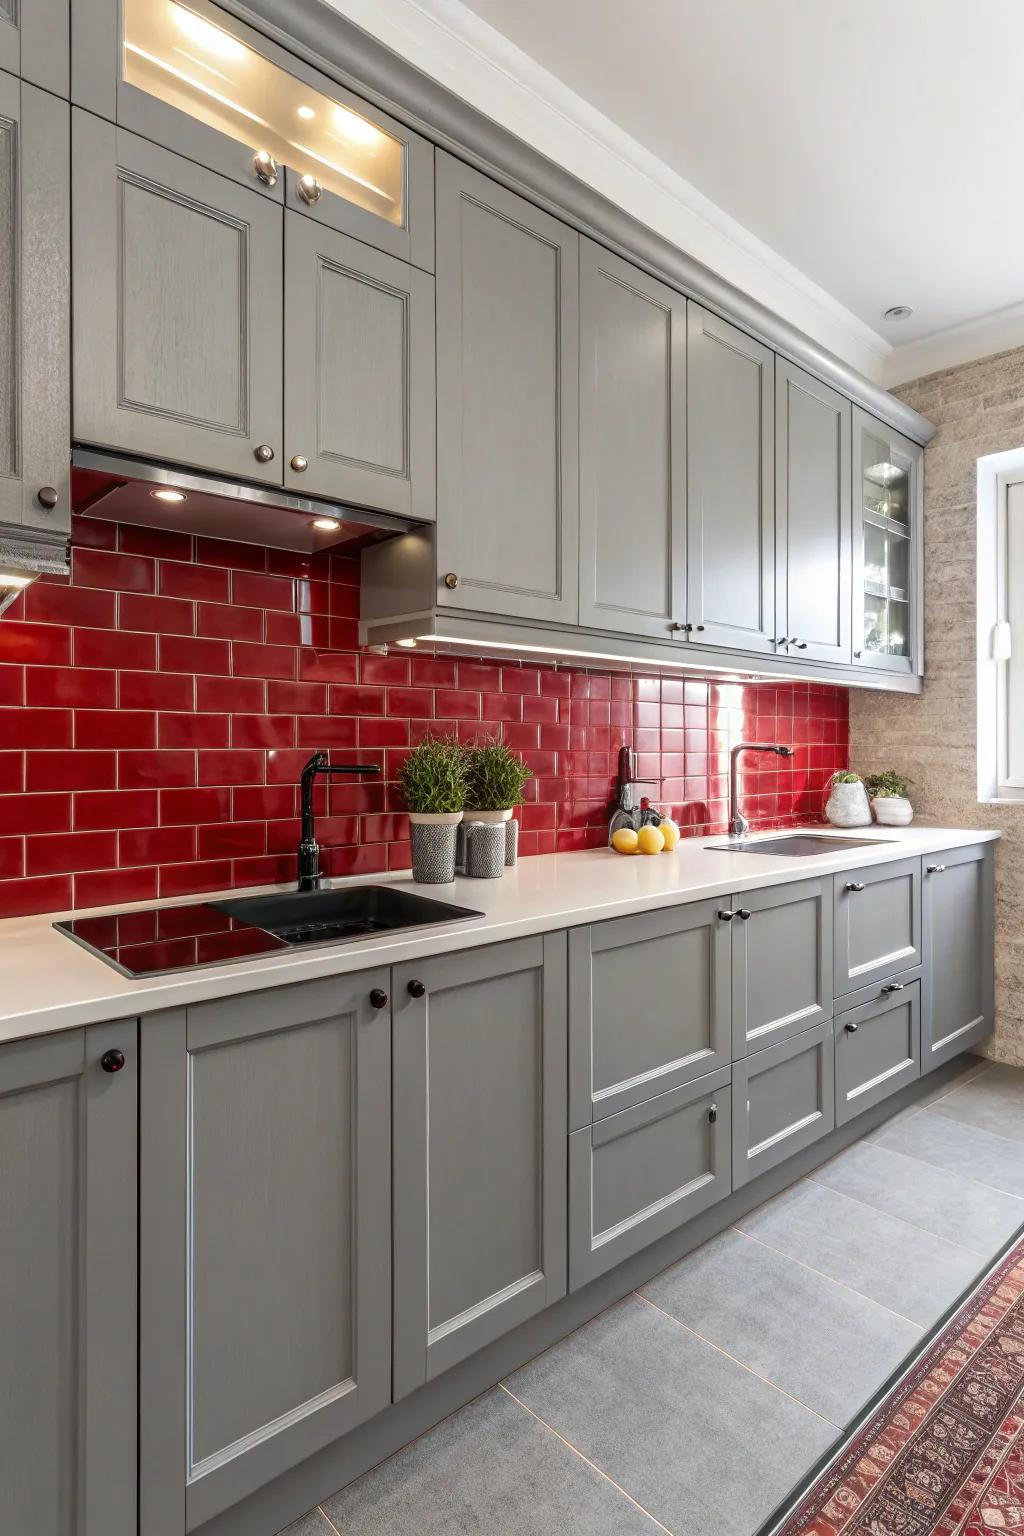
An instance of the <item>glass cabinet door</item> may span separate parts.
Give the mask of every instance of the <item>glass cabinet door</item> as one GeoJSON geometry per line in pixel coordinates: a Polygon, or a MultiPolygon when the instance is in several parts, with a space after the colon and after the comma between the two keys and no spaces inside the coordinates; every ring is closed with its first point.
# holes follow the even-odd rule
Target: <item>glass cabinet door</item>
{"type": "Polygon", "coordinates": [[[854,497],[854,661],[862,666],[909,672],[920,670],[919,624],[920,514],[922,449],[859,410],[855,410],[854,497]]]}

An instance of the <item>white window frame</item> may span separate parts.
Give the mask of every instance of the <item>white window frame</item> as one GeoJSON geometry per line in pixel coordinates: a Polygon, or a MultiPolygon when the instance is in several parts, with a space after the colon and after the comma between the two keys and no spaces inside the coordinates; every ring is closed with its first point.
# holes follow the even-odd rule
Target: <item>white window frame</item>
{"type": "MultiPolygon", "coordinates": [[[[977,706],[978,801],[1024,801],[1024,762],[1014,765],[1017,773],[1011,773],[1008,716],[1012,673],[1024,694],[1024,624],[1018,633],[1009,632],[1010,656],[1005,657],[1008,616],[1009,569],[1008,562],[1008,493],[1011,486],[1024,485],[1024,448],[978,460],[977,706]]],[[[1022,529],[1020,563],[1024,567],[1024,533],[1022,529]]]]}

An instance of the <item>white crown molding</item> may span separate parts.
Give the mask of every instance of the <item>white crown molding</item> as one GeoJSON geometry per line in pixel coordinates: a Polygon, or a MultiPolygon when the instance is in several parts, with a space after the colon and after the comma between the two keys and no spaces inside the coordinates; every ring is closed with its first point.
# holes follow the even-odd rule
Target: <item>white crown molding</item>
{"type": "Polygon", "coordinates": [[[692,256],[803,331],[876,383],[883,377],[891,347],[887,341],[774,250],[705,197],[701,192],[458,0],[328,0],[333,8],[407,61],[692,256]]]}
{"type": "Polygon", "coordinates": [[[1024,346],[1024,301],[953,327],[947,328],[894,348],[886,360],[881,381],[886,389],[1001,352],[1024,346]]]}

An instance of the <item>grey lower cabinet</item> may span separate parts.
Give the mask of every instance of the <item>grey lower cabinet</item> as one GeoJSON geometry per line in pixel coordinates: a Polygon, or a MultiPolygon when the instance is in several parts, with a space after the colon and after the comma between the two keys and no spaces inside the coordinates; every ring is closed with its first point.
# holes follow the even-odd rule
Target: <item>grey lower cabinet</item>
{"type": "Polygon", "coordinates": [[[923,859],[922,892],[922,928],[924,963],[922,978],[922,1071],[927,1071],[975,1045],[991,1033],[994,1025],[994,936],[993,845],[989,843],[952,850],[923,859]]]}
{"type": "Polygon", "coordinates": [[[844,1011],[835,1018],[836,1124],[841,1125],[878,1103],[921,1075],[921,991],[920,970],[911,971],[888,982],[865,988],[845,1000],[844,1011]]]}
{"type": "Polygon", "coordinates": [[[69,62],[70,28],[69,0],[0,0],[0,69],[20,77],[59,97],[67,98],[69,90],[69,62]]]}
{"type": "Polygon", "coordinates": [[[435,510],[435,408],[434,283],[429,274],[289,210],[285,212],[284,479],[290,489],[431,521],[435,510]]]}
{"type": "Polygon", "coordinates": [[[579,235],[553,217],[451,156],[436,153],[436,227],[438,502],[437,529],[438,602],[443,606],[574,625],[578,622],[578,415],[579,235]]]}
{"type": "Polygon", "coordinates": [[[282,210],[248,189],[78,109],[72,113],[73,211],[73,430],[76,440],[280,484],[282,476],[282,210]]]}
{"type": "Polygon", "coordinates": [[[717,904],[721,925],[732,930],[732,1054],[736,1059],[796,1035],[832,1017],[833,943],[832,883],[830,879],[805,881],[743,892],[717,904]]]}
{"type": "Polygon", "coordinates": [[[193,1529],[383,1409],[391,1398],[391,1247],[389,971],[380,970],[301,983],[148,1017],[142,1023],[140,1178],[140,1528],[149,1536],[176,1536],[193,1529]]]}
{"type": "Polygon", "coordinates": [[[652,912],[573,929],[569,934],[569,993],[570,1129],[575,1130],[730,1064],[730,928],[718,917],[719,902],[711,901],[652,912]]]}
{"type": "Polygon", "coordinates": [[[596,1122],[569,1135],[569,1285],[574,1291],[718,1202],[731,1190],[731,1068],[727,1067],[596,1122]]]}
{"type": "Polygon", "coordinates": [[[851,660],[852,532],[851,497],[851,402],[782,358],[775,360],[775,426],[776,620],[779,636],[778,653],[819,661],[849,664],[851,660]]]}
{"type": "Polygon", "coordinates": [[[678,293],[585,238],[580,245],[580,534],[579,620],[583,625],[667,639],[685,617],[686,513],[686,300],[678,293]],[[628,533],[623,511],[628,508],[628,533]]]}
{"type": "Polygon", "coordinates": [[[137,1528],[136,1465],[136,1185],[138,1061],[136,1020],[69,1031],[0,1047],[0,1415],[0,1521],[6,1536],[135,1536],[137,1528]]]}
{"type": "MultiPolygon", "coordinates": [[[[0,260],[3,292],[0,302],[0,524],[52,531],[55,543],[63,543],[69,526],[70,442],[70,162],[68,135],[69,112],[66,104],[10,74],[0,73],[0,260]]],[[[48,7],[23,7],[25,20],[48,7]]],[[[0,41],[5,37],[0,9],[0,41]]]]}
{"type": "Polygon", "coordinates": [[[733,1186],[737,1188],[807,1147],[836,1127],[833,1028],[830,1018],[791,1039],[786,1039],[733,1064],[733,1186]]]}
{"type": "Polygon", "coordinates": [[[566,1293],[566,934],[555,933],[413,962],[394,969],[394,1398],[400,1398],[556,1301],[566,1293]]]}
{"type": "Polygon", "coordinates": [[[834,875],[834,918],[835,992],[836,998],[922,963],[921,859],[912,858],[834,875]]]}
{"type": "Polygon", "coordinates": [[[773,654],[777,636],[775,614],[774,418],[774,352],[691,301],[688,306],[687,481],[688,534],[687,611],[688,637],[693,642],[773,654]]]}

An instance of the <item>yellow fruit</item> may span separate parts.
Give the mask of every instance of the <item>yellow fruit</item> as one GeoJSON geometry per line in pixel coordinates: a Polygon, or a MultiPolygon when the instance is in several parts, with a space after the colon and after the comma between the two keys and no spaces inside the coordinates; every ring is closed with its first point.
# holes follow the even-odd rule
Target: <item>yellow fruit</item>
{"type": "Polygon", "coordinates": [[[680,840],[680,830],[677,824],[671,818],[665,818],[660,823],[659,828],[664,838],[664,851],[673,851],[680,840]]]}
{"type": "Polygon", "coordinates": [[[611,841],[612,847],[621,854],[635,854],[638,850],[638,834],[630,828],[620,828],[613,835],[611,841]]]}
{"type": "Polygon", "coordinates": [[[665,846],[665,838],[659,827],[647,824],[641,827],[637,835],[638,851],[644,854],[656,854],[661,852],[665,846]]]}

